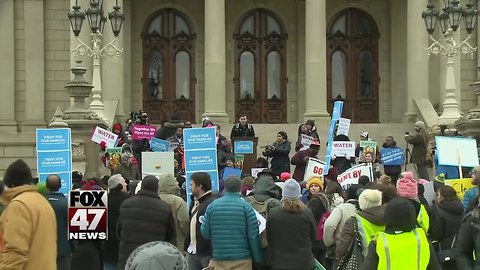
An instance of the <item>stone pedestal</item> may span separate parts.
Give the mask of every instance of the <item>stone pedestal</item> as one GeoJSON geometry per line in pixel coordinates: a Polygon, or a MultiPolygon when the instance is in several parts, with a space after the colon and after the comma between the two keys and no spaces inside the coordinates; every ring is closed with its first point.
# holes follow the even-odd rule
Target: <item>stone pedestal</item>
{"type": "MultiPolygon", "coordinates": [[[[460,119],[456,121],[454,125],[458,132],[464,136],[474,138],[477,140],[477,144],[480,140],[480,78],[470,85],[476,90],[477,100],[477,106],[469,111],[466,115],[463,115],[460,119]]],[[[480,72],[480,67],[478,69],[480,72]]]]}

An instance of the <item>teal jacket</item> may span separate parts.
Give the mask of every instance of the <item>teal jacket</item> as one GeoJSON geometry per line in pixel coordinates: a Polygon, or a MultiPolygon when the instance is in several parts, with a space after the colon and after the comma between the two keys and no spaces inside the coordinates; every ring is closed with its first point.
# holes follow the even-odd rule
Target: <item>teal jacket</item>
{"type": "Polygon", "coordinates": [[[212,202],[208,207],[203,218],[199,218],[201,224],[201,233],[206,239],[210,239],[212,243],[213,259],[216,261],[230,261],[251,259],[257,263],[261,261],[261,246],[259,238],[259,230],[258,223],[255,212],[249,203],[243,200],[238,193],[225,192],[224,196],[212,202]]]}
{"type": "Polygon", "coordinates": [[[465,212],[468,212],[468,208],[469,204],[477,198],[479,194],[479,188],[480,187],[476,186],[469,189],[464,193],[463,204],[463,205],[465,212]]]}

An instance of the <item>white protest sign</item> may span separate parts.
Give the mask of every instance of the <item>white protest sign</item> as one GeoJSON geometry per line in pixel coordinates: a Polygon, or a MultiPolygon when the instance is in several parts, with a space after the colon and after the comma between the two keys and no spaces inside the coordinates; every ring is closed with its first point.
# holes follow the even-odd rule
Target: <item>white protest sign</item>
{"type": "Polygon", "coordinates": [[[301,150],[305,150],[309,148],[311,143],[315,140],[313,137],[303,134],[301,134],[301,140],[302,148],[299,149],[301,150]]]}
{"type": "Polygon", "coordinates": [[[258,222],[259,230],[259,234],[261,234],[266,228],[266,222],[267,220],[258,212],[254,209],[258,222]]]}
{"type": "Polygon", "coordinates": [[[115,147],[117,141],[118,135],[115,134],[109,131],[97,126],[94,131],[92,135],[91,140],[99,145],[103,140],[106,144],[106,148],[111,148],[115,147]]]}
{"type": "Polygon", "coordinates": [[[355,151],[356,145],[354,141],[333,141],[332,151],[331,154],[332,156],[341,157],[354,157],[355,155],[355,151]]]}
{"type": "Polygon", "coordinates": [[[474,139],[455,137],[444,137],[439,136],[435,137],[438,154],[438,159],[439,165],[458,166],[460,165],[464,167],[474,167],[479,165],[478,153],[476,140],[474,139]]]}
{"type": "Polygon", "coordinates": [[[311,177],[316,176],[323,176],[324,172],[325,162],[319,160],[314,158],[309,158],[309,159],[305,172],[303,181],[308,181],[311,177]]]}
{"type": "Polygon", "coordinates": [[[257,178],[258,173],[262,172],[264,170],[269,168],[251,168],[251,175],[253,178],[257,178]]]}
{"type": "Polygon", "coordinates": [[[423,184],[424,188],[424,196],[430,206],[431,205],[433,204],[434,197],[435,199],[435,194],[433,182],[430,182],[423,184]]]}
{"type": "Polygon", "coordinates": [[[344,190],[347,190],[350,186],[354,184],[358,184],[358,179],[359,181],[360,176],[366,175],[367,176],[372,180],[373,173],[372,170],[372,164],[367,164],[363,163],[352,167],[337,177],[337,180],[344,190]]]}
{"type": "Polygon", "coordinates": [[[337,131],[337,135],[344,135],[348,136],[350,125],[351,120],[349,119],[344,118],[340,118],[338,124],[337,131]]]}
{"type": "Polygon", "coordinates": [[[142,152],[142,178],[148,175],[153,175],[158,177],[163,174],[170,174],[174,175],[174,152],[142,152]]]}

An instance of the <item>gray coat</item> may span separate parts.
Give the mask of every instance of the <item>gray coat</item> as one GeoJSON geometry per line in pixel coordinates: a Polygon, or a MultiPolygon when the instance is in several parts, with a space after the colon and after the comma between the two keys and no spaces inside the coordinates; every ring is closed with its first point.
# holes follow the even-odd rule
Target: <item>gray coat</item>
{"type": "Polygon", "coordinates": [[[427,133],[423,130],[420,130],[420,131],[413,135],[406,136],[405,139],[409,144],[413,145],[413,148],[410,160],[411,163],[419,165],[426,165],[426,158],[428,142],[429,141],[427,133]]]}

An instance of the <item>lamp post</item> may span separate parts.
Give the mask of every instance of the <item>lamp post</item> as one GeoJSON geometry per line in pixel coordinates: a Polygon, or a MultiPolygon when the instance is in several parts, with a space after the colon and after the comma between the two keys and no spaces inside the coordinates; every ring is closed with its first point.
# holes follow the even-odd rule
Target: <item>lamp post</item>
{"type": "Polygon", "coordinates": [[[466,8],[461,7],[459,0],[444,0],[445,7],[440,15],[430,0],[425,11],[421,14],[425,22],[427,32],[432,43],[429,47],[425,49],[428,56],[442,54],[446,56],[447,62],[446,67],[446,81],[445,86],[446,98],[443,104],[443,113],[439,118],[439,125],[450,125],[460,118],[459,104],[456,100],[455,89],[454,62],[454,57],[460,54],[472,54],[478,49],[468,43],[471,38],[472,33],[475,28],[477,19],[479,12],[475,8],[471,0],[466,6],[466,8]],[[462,42],[456,43],[455,36],[463,18],[467,32],[467,36],[462,42]],[[436,40],[433,36],[436,26],[438,20],[444,37],[443,45],[440,40],[436,40]]]}
{"type": "Polygon", "coordinates": [[[93,75],[92,82],[93,86],[92,95],[92,100],[90,104],[90,109],[103,117],[104,105],[102,101],[102,86],[100,70],[101,66],[100,58],[106,55],[111,56],[119,56],[123,49],[118,48],[115,43],[120,32],[125,19],[117,0],[112,12],[108,13],[108,18],[110,21],[114,38],[106,45],[102,47],[102,35],[107,19],[104,14],[103,5],[103,0],[90,0],[90,7],[84,12],[80,11],[80,7],[77,0],[71,11],[67,13],[71,25],[72,31],[79,45],[72,49],[74,56],[78,55],[83,56],[87,55],[93,58],[93,75]],[[87,16],[92,38],[91,42],[92,46],[88,45],[78,38],[81,31],[82,25],[87,16]]]}

